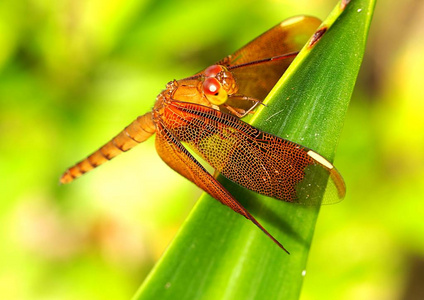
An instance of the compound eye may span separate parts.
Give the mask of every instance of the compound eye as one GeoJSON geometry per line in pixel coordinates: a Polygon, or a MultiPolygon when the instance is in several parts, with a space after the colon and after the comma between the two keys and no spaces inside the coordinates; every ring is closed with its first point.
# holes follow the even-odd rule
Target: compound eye
{"type": "Polygon", "coordinates": [[[204,74],[207,77],[215,77],[219,72],[223,71],[223,70],[222,66],[218,65],[212,65],[205,69],[204,74]]]}
{"type": "Polygon", "coordinates": [[[227,93],[222,87],[220,83],[217,79],[213,77],[210,77],[205,79],[203,83],[203,91],[206,97],[212,104],[216,105],[220,105],[226,102],[226,101],[228,97],[227,93]]]}
{"type": "Polygon", "coordinates": [[[210,95],[216,95],[218,94],[220,89],[221,89],[221,85],[217,79],[213,77],[212,77],[205,79],[205,81],[203,83],[203,90],[205,94],[210,95]]]}

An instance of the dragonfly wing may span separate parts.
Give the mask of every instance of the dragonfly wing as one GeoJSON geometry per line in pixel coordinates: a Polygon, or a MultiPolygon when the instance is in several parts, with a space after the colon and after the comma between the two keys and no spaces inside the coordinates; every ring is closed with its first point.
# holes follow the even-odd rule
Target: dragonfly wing
{"type": "Polygon", "coordinates": [[[278,245],[287,252],[285,248],[237,201],[220,183],[207,172],[204,168],[187,150],[180,142],[178,139],[162,121],[159,121],[156,138],[156,148],[159,155],[165,163],[169,165],[174,170],[194,183],[213,197],[222,203],[251,221],[278,245]]]}
{"type": "Polygon", "coordinates": [[[217,63],[227,66],[232,72],[236,80],[239,87],[239,93],[262,101],[266,96],[292,62],[293,58],[289,58],[235,68],[234,66],[269,58],[275,57],[290,53],[300,51],[322,22],[319,19],[307,16],[299,16],[285,20],[267,31],[231,55],[223,59],[217,63]]]}
{"type": "Polygon", "coordinates": [[[225,177],[255,192],[289,202],[296,202],[306,204],[317,204],[321,202],[322,195],[329,175],[337,191],[337,199],[329,199],[328,203],[340,201],[344,197],[345,187],[342,177],[330,162],[314,151],[292,142],[264,132],[242,121],[235,117],[210,108],[194,104],[173,102],[167,108],[175,115],[187,120],[183,128],[177,128],[173,131],[179,139],[188,143],[196,152],[225,177]]]}

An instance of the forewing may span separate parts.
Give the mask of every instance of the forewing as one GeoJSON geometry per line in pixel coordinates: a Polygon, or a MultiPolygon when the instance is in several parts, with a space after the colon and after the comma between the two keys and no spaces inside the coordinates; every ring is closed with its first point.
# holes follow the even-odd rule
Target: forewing
{"type": "Polygon", "coordinates": [[[299,16],[285,20],[264,33],[231,55],[221,60],[216,64],[222,64],[230,68],[236,80],[239,87],[239,93],[262,101],[279,79],[291,63],[294,58],[288,58],[257,64],[250,65],[237,68],[232,67],[264,59],[271,58],[294,52],[299,52],[321,23],[319,19],[313,17],[303,16],[299,16]]]}
{"type": "Polygon", "coordinates": [[[259,222],[213,177],[209,174],[199,162],[188,152],[168,127],[161,121],[158,122],[156,141],[156,148],[159,155],[171,168],[194,183],[223,204],[250,220],[257,226],[280,247],[287,252],[288,252],[259,222]]]}
{"type": "Polygon", "coordinates": [[[174,134],[181,140],[186,143],[220,173],[229,179],[255,192],[289,202],[297,202],[305,204],[315,204],[320,203],[329,175],[337,190],[337,199],[331,198],[325,203],[333,203],[344,197],[345,189],[342,177],[328,161],[314,151],[292,142],[264,132],[232,116],[210,108],[194,104],[174,102],[167,106],[168,113],[185,121],[184,126],[173,129],[174,134]]]}

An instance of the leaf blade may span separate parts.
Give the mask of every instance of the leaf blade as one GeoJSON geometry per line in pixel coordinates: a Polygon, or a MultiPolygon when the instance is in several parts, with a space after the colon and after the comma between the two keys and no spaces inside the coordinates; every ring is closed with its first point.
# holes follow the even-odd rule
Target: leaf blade
{"type": "MultiPolygon", "coordinates": [[[[224,179],[220,179],[224,186],[252,212],[267,229],[291,251],[292,255],[288,256],[252,224],[207,195],[202,196],[175,239],[139,290],[134,299],[281,299],[299,299],[308,253],[320,207],[301,207],[267,198],[250,192],[224,179]]],[[[343,13],[340,2],[323,24],[328,27],[321,40],[312,47],[301,52],[267,99],[268,106],[260,110],[252,121],[253,125],[263,130],[299,143],[315,150],[326,157],[332,159],[362,58],[374,4],[374,0],[352,0],[343,13]]]]}

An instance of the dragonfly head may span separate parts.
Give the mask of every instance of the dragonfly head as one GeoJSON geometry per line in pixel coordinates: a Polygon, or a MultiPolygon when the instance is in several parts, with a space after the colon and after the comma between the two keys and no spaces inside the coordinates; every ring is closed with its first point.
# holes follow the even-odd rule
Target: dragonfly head
{"type": "Polygon", "coordinates": [[[216,105],[220,105],[224,104],[227,100],[229,95],[234,94],[238,89],[236,82],[231,72],[227,70],[224,66],[220,65],[213,65],[205,69],[204,74],[204,80],[202,86],[202,90],[205,96],[211,104],[216,105]]]}

